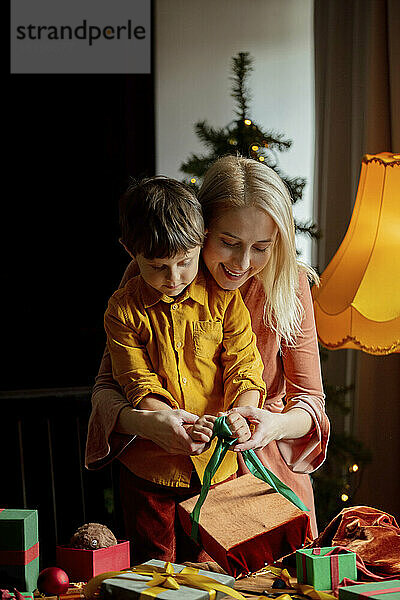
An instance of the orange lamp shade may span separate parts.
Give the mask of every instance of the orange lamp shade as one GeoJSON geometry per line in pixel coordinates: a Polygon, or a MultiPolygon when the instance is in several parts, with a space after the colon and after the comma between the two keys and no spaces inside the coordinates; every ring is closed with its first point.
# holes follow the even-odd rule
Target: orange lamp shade
{"type": "Polygon", "coordinates": [[[320,287],[313,287],[313,299],[318,337],[322,345],[330,349],[351,348],[360,349],[370,354],[383,355],[400,351],[400,154],[382,153],[363,156],[359,185],[355,205],[348,229],[338,250],[321,276],[320,287]]]}

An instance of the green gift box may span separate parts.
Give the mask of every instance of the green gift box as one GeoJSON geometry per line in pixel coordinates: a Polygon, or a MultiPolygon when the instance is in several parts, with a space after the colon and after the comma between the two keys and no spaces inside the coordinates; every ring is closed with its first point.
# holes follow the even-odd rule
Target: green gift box
{"type": "Polygon", "coordinates": [[[33,591],[36,587],[39,570],[38,514],[36,510],[14,509],[0,509],[0,584],[4,588],[33,591]]]}
{"type": "Polygon", "coordinates": [[[339,600],[365,600],[369,599],[376,600],[400,600],[400,581],[399,579],[393,580],[353,585],[339,588],[339,600]]]}
{"type": "Polygon", "coordinates": [[[320,548],[302,549],[296,551],[296,561],[297,577],[298,583],[308,584],[313,586],[317,590],[333,590],[345,578],[357,581],[356,554],[343,548],[329,547],[320,548]]]}

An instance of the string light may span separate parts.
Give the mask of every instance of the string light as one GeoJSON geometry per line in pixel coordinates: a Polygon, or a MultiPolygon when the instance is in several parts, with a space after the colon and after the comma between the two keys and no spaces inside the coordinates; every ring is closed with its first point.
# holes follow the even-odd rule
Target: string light
{"type": "Polygon", "coordinates": [[[237,145],[237,140],[233,139],[235,138],[230,138],[228,141],[230,145],[237,145]]]}
{"type": "Polygon", "coordinates": [[[250,124],[251,126],[252,122],[250,119],[245,119],[244,121],[245,125],[249,126],[250,124]]]}
{"type": "Polygon", "coordinates": [[[196,183],[196,178],[192,177],[194,178],[191,178],[190,182],[193,184],[196,183]]]}
{"type": "Polygon", "coordinates": [[[359,468],[360,467],[356,464],[354,464],[350,466],[349,469],[350,472],[357,472],[359,468]]]}
{"type": "Polygon", "coordinates": [[[263,162],[264,160],[265,162],[265,157],[264,156],[260,156],[259,159],[259,161],[263,162]]]}
{"type": "Polygon", "coordinates": [[[341,496],[341,500],[344,502],[346,502],[349,498],[347,494],[343,493],[341,496]]]}
{"type": "Polygon", "coordinates": [[[252,145],[251,149],[255,152],[259,150],[259,146],[257,145],[252,145]]]}

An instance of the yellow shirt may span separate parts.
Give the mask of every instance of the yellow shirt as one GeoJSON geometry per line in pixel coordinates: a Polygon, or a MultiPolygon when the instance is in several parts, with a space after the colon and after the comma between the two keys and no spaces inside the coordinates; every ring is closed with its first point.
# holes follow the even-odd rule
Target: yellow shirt
{"type": "MultiPolygon", "coordinates": [[[[194,281],[177,298],[166,296],[147,285],[140,275],[129,280],[125,287],[115,292],[109,302],[105,317],[105,326],[114,375],[132,406],[136,406],[147,394],[157,394],[174,408],[181,408],[197,415],[214,414],[232,407],[238,395],[246,390],[255,389],[260,391],[260,407],[264,400],[265,386],[262,376],[263,365],[251,327],[250,316],[239,291],[226,291],[221,289],[210,275],[200,271],[194,281]]],[[[209,449],[200,455],[191,457],[169,454],[150,440],[136,439],[121,456],[122,462],[137,476],[164,485],[188,487],[194,466],[201,480],[206,465],[213,451],[215,440],[209,449]]],[[[236,454],[228,452],[212,483],[223,481],[237,470],[236,454]]]]}

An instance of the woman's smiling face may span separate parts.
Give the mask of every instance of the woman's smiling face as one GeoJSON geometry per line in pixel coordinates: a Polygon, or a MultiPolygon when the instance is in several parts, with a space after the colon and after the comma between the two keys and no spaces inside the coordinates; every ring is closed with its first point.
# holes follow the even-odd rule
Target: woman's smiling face
{"type": "Polygon", "coordinates": [[[252,206],[251,207],[233,208],[225,211],[211,221],[202,253],[205,264],[216,281],[223,289],[232,290],[239,288],[251,277],[262,270],[269,261],[278,230],[276,224],[269,215],[259,208],[252,206]]]}

